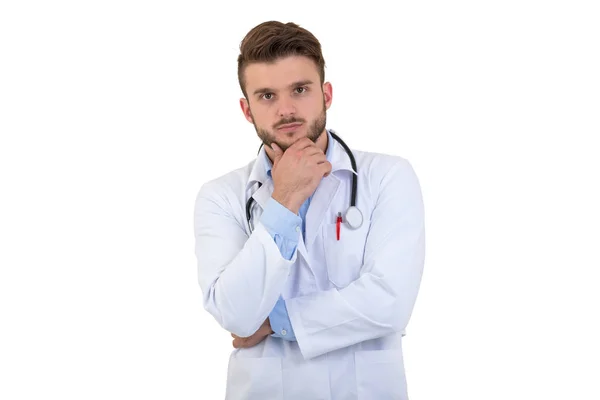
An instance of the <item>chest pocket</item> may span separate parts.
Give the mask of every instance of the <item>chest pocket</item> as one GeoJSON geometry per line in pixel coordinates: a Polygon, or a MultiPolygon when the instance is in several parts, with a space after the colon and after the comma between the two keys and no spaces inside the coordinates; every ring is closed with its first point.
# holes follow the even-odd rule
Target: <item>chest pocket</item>
{"type": "Polygon", "coordinates": [[[351,229],[343,222],[340,227],[340,239],[337,241],[336,223],[323,224],[323,236],[324,252],[327,268],[328,278],[330,282],[339,288],[345,287],[359,277],[359,273],[363,263],[364,251],[370,224],[370,220],[364,220],[362,226],[356,229],[351,229]]]}

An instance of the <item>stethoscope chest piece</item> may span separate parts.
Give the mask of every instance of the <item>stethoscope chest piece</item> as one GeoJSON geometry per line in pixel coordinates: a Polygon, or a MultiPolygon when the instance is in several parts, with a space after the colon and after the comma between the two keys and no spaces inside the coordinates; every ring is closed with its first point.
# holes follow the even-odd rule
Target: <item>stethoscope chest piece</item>
{"type": "Polygon", "coordinates": [[[363,220],[363,216],[361,212],[357,207],[353,206],[352,206],[348,208],[348,209],[345,216],[345,220],[349,227],[353,229],[357,229],[362,226],[363,220]]]}

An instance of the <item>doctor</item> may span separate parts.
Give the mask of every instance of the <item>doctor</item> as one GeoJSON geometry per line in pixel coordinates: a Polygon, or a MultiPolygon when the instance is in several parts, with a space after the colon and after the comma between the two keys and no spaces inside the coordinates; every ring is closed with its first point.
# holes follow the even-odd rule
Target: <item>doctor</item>
{"type": "Polygon", "coordinates": [[[345,149],[342,139],[326,127],[326,112],[332,104],[332,85],[324,80],[324,60],[319,42],[311,33],[295,24],[270,21],[255,26],[241,42],[237,74],[244,97],[239,101],[243,112],[264,144],[255,160],[225,175],[203,184],[196,198],[194,214],[195,248],[199,279],[205,308],[233,338],[233,350],[229,359],[226,394],[227,400],[352,400],[409,399],[403,361],[402,339],[417,297],[424,266],[425,238],[423,203],[418,179],[409,162],[401,157],[345,149]]]}

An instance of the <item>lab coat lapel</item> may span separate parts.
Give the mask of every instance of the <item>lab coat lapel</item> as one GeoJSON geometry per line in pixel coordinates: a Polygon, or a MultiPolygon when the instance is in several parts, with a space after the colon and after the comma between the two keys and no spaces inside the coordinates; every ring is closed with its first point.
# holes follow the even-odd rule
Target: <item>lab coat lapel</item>
{"type": "Polygon", "coordinates": [[[310,247],[317,235],[333,199],[336,195],[340,185],[340,179],[334,175],[331,174],[322,179],[314,194],[307,212],[306,219],[306,246],[310,247]]]}
{"type": "Polygon", "coordinates": [[[262,147],[251,170],[246,186],[247,191],[253,184],[257,183],[261,184],[260,188],[253,193],[252,197],[263,211],[273,191],[273,184],[272,180],[268,178],[266,171],[265,158],[266,157],[264,147],[262,147]]]}
{"type": "Polygon", "coordinates": [[[267,179],[258,190],[255,191],[252,196],[256,202],[260,205],[261,209],[264,210],[268,201],[271,196],[273,189],[273,185],[272,181],[267,179]]]}
{"type": "MultiPolygon", "coordinates": [[[[306,221],[306,247],[310,247],[317,236],[322,223],[326,216],[327,211],[330,207],[332,202],[338,191],[341,183],[340,178],[336,176],[338,171],[349,171],[356,174],[352,167],[349,157],[341,145],[335,140],[333,140],[333,146],[331,158],[332,170],[330,174],[321,181],[314,194],[307,212],[306,221]]],[[[343,212],[346,210],[336,210],[336,212],[343,212]]]]}

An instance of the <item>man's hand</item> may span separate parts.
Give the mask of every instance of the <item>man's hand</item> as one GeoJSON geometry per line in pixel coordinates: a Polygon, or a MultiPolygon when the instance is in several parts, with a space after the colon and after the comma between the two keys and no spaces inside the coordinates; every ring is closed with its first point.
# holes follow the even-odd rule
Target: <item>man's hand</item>
{"type": "Polygon", "coordinates": [[[234,339],[232,343],[234,348],[247,348],[252,347],[256,345],[262,341],[267,336],[274,333],[271,328],[268,317],[258,330],[250,337],[244,338],[239,337],[232,333],[231,335],[234,339]]]}
{"type": "Polygon", "coordinates": [[[272,197],[287,208],[297,214],[299,209],[306,199],[314,193],[322,178],[328,175],[332,169],[331,163],[327,161],[325,153],[313,142],[309,138],[304,138],[299,140],[292,145],[284,152],[274,143],[271,144],[274,154],[272,173],[274,188],[272,197]]]}

